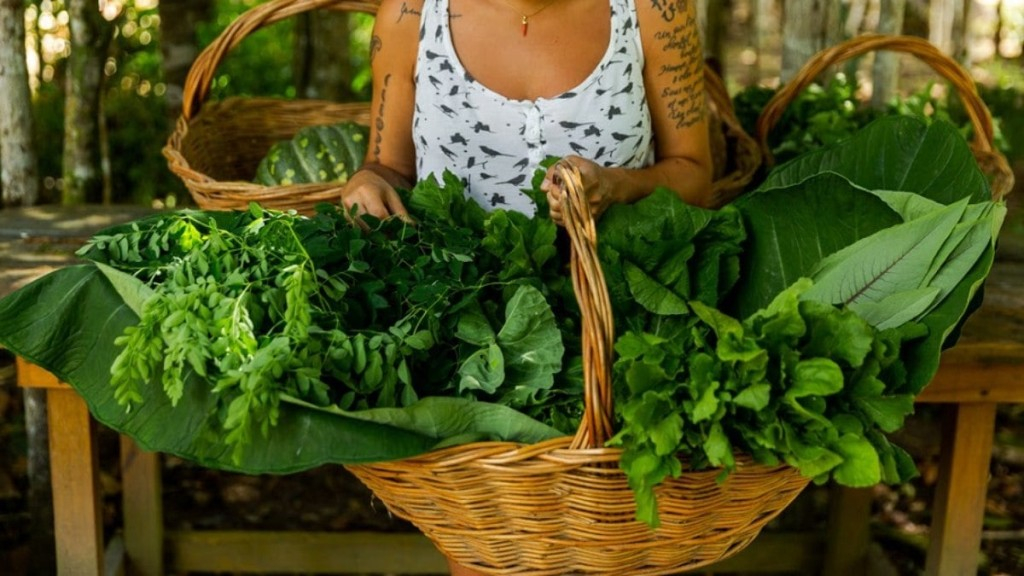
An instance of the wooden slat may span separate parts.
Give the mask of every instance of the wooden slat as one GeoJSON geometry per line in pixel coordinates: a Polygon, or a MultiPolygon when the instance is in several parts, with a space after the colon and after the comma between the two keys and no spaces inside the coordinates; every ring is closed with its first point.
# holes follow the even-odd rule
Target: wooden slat
{"type": "Polygon", "coordinates": [[[948,407],[943,432],[939,477],[936,489],[925,574],[929,576],[961,576],[977,572],[996,413],[996,405],[988,403],[952,405],[948,407]]]}
{"type": "MultiPolygon", "coordinates": [[[[383,573],[420,574],[444,574],[449,572],[445,559],[425,537],[419,534],[358,532],[334,533],[304,532],[198,531],[168,532],[166,545],[170,553],[170,570],[184,572],[240,572],[258,574],[281,572],[317,574],[383,573]]],[[[747,573],[756,574],[789,573],[812,574],[820,571],[826,537],[820,533],[776,533],[766,532],[736,556],[697,571],[702,574],[729,573],[747,573]]]]}
{"type": "Polygon", "coordinates": [[[1010,342],[984,343],[960,344],[944,352],[938,372],[935,377],[916,399],[919,403],[1024,403],[1024,345],[1010,342]]]}
{"type": "Polygon", "coordinates": [[[16,358],[17,380],[18,386],[25,388],[42,388],[71,389],[68,385],[62,382],[54,375],[42,368],[23,359],[20,356],[16,358]]]}
{"type": "Polygon", "coordinates": [[[158,454],[141,450],[131,438],[121,435],[121,459],[124,543],[127,559],[127,575],[132,576],[163,576],[164,570],[162,486],[160,458],[158,454]]]}
{"type": "Polygon", "coordinates": [[[57,563],[59,574],[80,576],[99,575],[103,573],[104,555],[96,427],[82,399],[72,390],[50,389],[47,394],[49,434],[57,563]]]}
{"type": "Polygon", "coordinates": [[[830,489],[826,552],[822,573],[832,576],[861,576],[866,573],[866,562],[871,541],[870,526],[870,514],[873,497],[872,490],[867,488],[856,489],[833,485],[830,489]]]}
{"type": "Polygon", "coordinates": [[[171,572],[243,572],[259,574],[276,573],[334,574],[360,573],[443,574],[449,571],[444,556],[423,535],[412,533],[345,532],[341,533],[234,531],[184,531],[167,533],[166,546],[169,553],[171,572]]]}

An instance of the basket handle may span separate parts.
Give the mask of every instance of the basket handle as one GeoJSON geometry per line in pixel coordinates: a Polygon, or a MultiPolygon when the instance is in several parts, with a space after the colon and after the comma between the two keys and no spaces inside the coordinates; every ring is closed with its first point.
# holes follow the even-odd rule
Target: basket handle
{"type": "Polygon", "coordinates": [[[767,142],[768,136],[788,105],[829,66],[871,51],[884,49],[912,54],[927,64],[934,70],[953,84],[964,105],[974,129],[974,136],[970,146],[980,166],[991,178],[993,199],[1001,199],[1013,189],[1014,175],[1006,159],[994,146],[994,131],[990,112],[980,97],[974,82],[968,71],[959,64],[941,52],[936,46],[921,38],[903,35],[863,34],[819,52],[806,63],[793,78],[780,89],[764,108],[756,123],[757,136],[764,163],[770,167],[775,163],[767,142]]]}
{"type": "Polygon", "coordinates": [[[596,252],[597,238],[595,222],[585,195],[579,170],[567,162],[561,161],[555,164],[556,173],[561,184],[561,200],[564,225],[571,242],[571,274],[574,290],[582,315],[582,345],[584,384],[584,414],[569,449],[601,448],[614,433],[613,414],[614,409],[611,382],[611,367],[614,330],[610,301],[603,273],[596,252]]]}
{"type": "Polygon", "coordinates": [[[380,0],[270,0],[244,12],[231,22],[218,36],[215,40],[200,53],[192,64],[183,89],[183,106],[182,115],[185,120],[191,120],[200,110],[209,93],[211,83],[216,69],[228,52],[248,36],[259,29],[305,12],[320,9],[376,14],[380,0]]]}
{"type": "Polygon", "coordinates": [[[723,124],[722,128],[727,138],[736,140],[734,155],[731,159],[735,166],[733,171],[720,177],[712,182],[713,206],[720,207],[729,203],[742,193],[755,176],[761,165],[761,153],[757,141],[745,131],[736,114],[732,99],[721,76],[711,66],[704,64],[704,85],[709,104],[709,112],[714,113],[723,124]]]}

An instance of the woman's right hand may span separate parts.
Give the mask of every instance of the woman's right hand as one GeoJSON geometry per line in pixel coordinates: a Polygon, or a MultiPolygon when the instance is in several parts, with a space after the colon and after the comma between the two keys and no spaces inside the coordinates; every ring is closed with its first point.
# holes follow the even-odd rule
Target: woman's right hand
{"type": "Polygon", "coordinates": [[[409,215],[394,187],[375,171],[367,169],[360,169],[347,182],[341,192],[342,204],[348,214],[355,205],[357,217],[366,214],[381,219],[396,216],[408,220],[409,215]]]}

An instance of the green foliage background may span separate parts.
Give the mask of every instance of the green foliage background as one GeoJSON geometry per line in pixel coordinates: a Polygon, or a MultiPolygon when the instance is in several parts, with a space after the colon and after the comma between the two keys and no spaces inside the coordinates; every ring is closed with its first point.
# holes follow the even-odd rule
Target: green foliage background
{"type": "MultiPolygon", "coordinates": [[[[172,119],[167,115],[164,96],[158,8],[138,9],[134,1],[129,0],[118,21],[107,64],[103,103],[107,126],[113,202],[149,205],[155,200],[180,206],[191,204],[191,200],[180,180],[169,171],[161,150],[174,127],[172,119]]],[[[236,95],[257,95],[294,99],[296,91],[293,75],[293,52],[295,21],[293,17],[260,30],[249,36],[224,59],[214,79],[209,99],[214,100],[236,95]]],[[[58,202],[62,160],[63,111],[62,58],[52,63],[57,71],[51,80],[41,81],[34,95],[34,110],[43,202],[58,202]]],[[[352,80],[353,90],[360,98],[369,99],[368,44],[373,18],[362,14],[352,16],[352,46],[349,55],[357,72],[352,80]]],[[[261,0],[217,0],[213,18],[197,27],[196,34],[200,47],[208,46],[233,21],[245,11],[259,4],[261,0]]],[[[45,4],[56,14],[64,9],[64,2],[51,0],[45,4]]],[[[31,0],[37,6],[44,2],[31,0]]]]}

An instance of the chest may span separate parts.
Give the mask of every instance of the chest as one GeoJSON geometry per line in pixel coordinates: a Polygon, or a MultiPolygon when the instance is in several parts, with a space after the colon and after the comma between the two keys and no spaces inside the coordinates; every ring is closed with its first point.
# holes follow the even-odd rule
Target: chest
{"type": "Polygon", "coordinates": [[[573,89],[589,78],[604,58],[613,40],[609,5],[607,0],[554,0],[549,4],[514,4],[499,0],[450,0],[450,27],[453,46],[464,69],[478,82],[492,91],[513,100],[531,100],[554,97],[573,89]]]}

